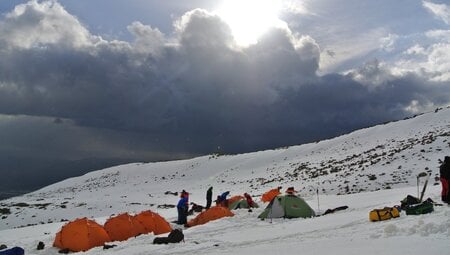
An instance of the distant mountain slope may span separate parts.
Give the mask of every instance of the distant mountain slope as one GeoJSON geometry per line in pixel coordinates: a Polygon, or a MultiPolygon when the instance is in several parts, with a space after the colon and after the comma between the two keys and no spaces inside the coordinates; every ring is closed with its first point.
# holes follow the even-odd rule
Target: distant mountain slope
{"type": "Polygon", "coordinates": [[[312,197],[316,188],[320,189],[320,194],[345,194],[396,188],[416,185],[416,174],[425,171],[432,175],[431,184],[437,184],[439,159],[450,154],[450,107],[407,119],[361,130],[329,140],[297,146],[237,155],[211,155],[186,160],[152,163],[136,163],[113,167],[89,173],[82,176],[68,179],[23,196],[0,201],[0,229],[53,222],[81,217],[104,217],[122,212],[136,212],[147,209],[163,212],[167,216],[174,216],[176,212],[172,208],[179,198],[165,191],[175,192],[184,189],[191,193],[191,201],[203,204],[206,190],[210,185],[214,186],[214,195],[230,189],[232,195],[248,192],[254,196],[258,196],[268,189],[278,186],[294,186],[304,198],[312,197]]]}
{"type": "Polygon", "coordinates": [[[87,158],[79,160],[46,159],[34,158],[28,156],[23,156],[0,155],[0,175],[2,179],[8,181],[1,184],[0,189],[0,200],[15,196],[21,195],[46,186],[53,183],[72,177],[81,175],[92,171],[109,167],[135,161],[131,160],[106,158],[87,158]]]}

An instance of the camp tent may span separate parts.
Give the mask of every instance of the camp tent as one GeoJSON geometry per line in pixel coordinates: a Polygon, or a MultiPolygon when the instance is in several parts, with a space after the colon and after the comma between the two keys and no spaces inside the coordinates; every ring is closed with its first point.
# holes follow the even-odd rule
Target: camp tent
{"type": "Polygon", "coordinates": [[[103,227],[94,221],[90,220],[86,218],[77,219],[64,225],[61,229],[56,235],[53,246],[62,249],[68,249],[73,252],[86,251],[94,247],[103,246],[107,242],[111,241],[107,233],[103,227]]]}
{"type": "MultiPolygon", "coordinates": [[[[229,203],[228,206],[229,209],[232,210],[244,208],[250,208],[250,207],[246,199],[244,198],[239,199],[241,200],[237,200],[232,203],[229,203]]],[[[252,208],[257,208],[259,207],[254,201],[254,206],[253,204],[252,208]]]]}
{"type": "Polygon", "coordinates": [[[234,203],[243,199],[246,199],[243,196],[238,195],[230,197],[227,201],[228,206],[234,203]]]}
{"type": "Polygon", "coordinates": [[[194,219],[191,220],[186,224],[190,227],[198,225],[201,225],[213,220],[219,219],[223,217],[231,217],[235,215],[227,208],[220,206],[214,206],[216,207],[212,207],[205,211],[197,215],[194,219]]]}
{"type": "Polygon", "coordinates": [[[171,232],[172,229],[170,225],[163,217],[158,214],[148,210],[149,211],[144,211],[138,214],[133,217],[135,221],[139,222],[140,224],[144,226],[145,231],[144,234],[152,232],[156,235],[171,232]]]}
{"type": "Polygon", "coordinates": [[[261,201],[264,202],[268,202],[272,201],[272,199],[281,194],[278,188],[276,188],[271,190],[270,190],[263,194],[261,198],[261,201]]]}
{"type": "Polygon", "coordinates": [[[258,217],[262,219],[271,218],[282,218],[280,217],[289,218],[297,218],[301,217],[303,218],[307,218],[315,216],[314,210],[301,198],[297,196],[293,195],[281,195],[275,197],[258,217]]]}
{"type": "Polygon", "coordinates": [[[146,232],[145,228],[140,222],[135,220],[132,216],[127,213],[122,214],[118,215],[109,219],[105,222],[104,227],[106,231],[110,237],[112,241],[123,241],[128,239],[128,238],[137,236],[146,232]]]}

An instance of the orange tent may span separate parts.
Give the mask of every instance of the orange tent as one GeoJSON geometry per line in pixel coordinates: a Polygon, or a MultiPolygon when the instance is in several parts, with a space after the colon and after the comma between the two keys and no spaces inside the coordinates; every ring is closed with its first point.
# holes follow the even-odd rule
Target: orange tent
{"type": "Polygon", "coordinates": [[[210,221],[218,219],[224,217],[231,217],[235,215],[228,209],[228,208],[220,206],[215,206],[201,213],[187,223],[188,226],[190,227],[204,224],[210,221]]]}
{"type": "Polygon", "coordinates": [[[263,202],[269,202],[275,197],[280,194],[281,194],[281,193],[278,188],[276,188],[271,190],[270,190],[263,194],[261,200],[263,202]]]}
{"type": "Polygon", "coordinates": [[[68,249],[73,252],[86,251],[94,247],[103,246],[107,242],[111,241],[107,233],[103,227],[94,221],[90,220],[86,218],[77,219],[64,225],[61,229],[56,235],[53,246],[62,249],[68,249]]]}
{"type": "Polygon", "coordinates": [[[105,222],[104,227],[106,231],[110,237],[112,241],[123,241],[128,239],[128,238],[137,236],[146,232],[145,227],[139,222],[135,220],[132,216],[127,213],[122,214],[118,215],[109,219],[105,222]]]}
{"type": "Polygon", "coordinates": [[[135,221],[139,222],[143,227],[144,225],[145,232],[143,233],[148,233],[152,232],[156,235],[171,232],[172,229],[170,225],[163,217],[158,214],[148,210],[149,211],[144,211],[138,214],[133,217],[135,221]]]}

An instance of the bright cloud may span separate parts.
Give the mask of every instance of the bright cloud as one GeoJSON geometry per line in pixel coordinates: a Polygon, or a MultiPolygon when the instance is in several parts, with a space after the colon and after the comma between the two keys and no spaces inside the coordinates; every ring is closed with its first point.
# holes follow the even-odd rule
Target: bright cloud
{"type": "Polygon", "coordinates": [[[56,1],[45,1],[40,3],[36,0],[16,6],[12,12],[8,13],[3,21],[0,21],[0,41],[4,41],[10,46],[27,48],[50,44],[72,47],[79,47],[86,46],[99,41],[101,39],[91,35],[87,29],[81,24],[77,18],[67,13],[65,9],[56,1]]]}
{"type": "Polygon", "coordinates": [[[296,0],[283,0],[282,3],[282,10],[286,12],[295,14],[304,15],[314,15],[314,14],[310,12],[306,6],[304,1],[296,0]]]}
{"type": "Polygon", "coordinates": [[[403,52],[404,58],[398,60],[394,65],[395,69],[401,73],[412,72],[416,73],[432,81],[449,82],[450,80],[450,36],[450,31],[444,30],[433,30],[425,33],[426,40],[421,44],[414,44],[403,52]]]}
{"type": "Polygon", "coordinates": [[[162,49],[165,43],[165,38],[164,34],[160,32],[157,28],[153,28],[150,26],[146,26],[139,22],[134,22],[126,28],[130,31],[129,32],[133,34],[135,38],[134,45],[134,49],[138,51],[143,54],[147,53],[154,55],[160,55],[162,49]]]}
{"type": "Polygon", "coordinates": [[[281,0],[248,0],[244,1],[232,0],[228,1],[224,1],[220,7],[216,11],[219,16],[227,23],[231,30],[236,41],[239,45],[246,46],[256,43],[260,36],[266,32],[269,29],[273,27],[286,27],[285,23],[278,18],[279,13],[281,9],[281,0]]]}
{"type": "Polygon", "coordinates": [[[421,46],[417,44],[413,46],[406,51],[405,50],[405,54],[412,55],[427,55],[427,52],[424,47],[421,46]]]}
{"type": "Polygon", "coordinates": [[[450,8],[448,5],[444,4],[436,4],[431,2],[425,1],[423,1],[423,6],[432,13],[438,18],[445,22],[446,24],[450,24],[450,8]]]}
{"type": "Polygon", "coordinates": [[[381,48],[387,51],[388,52],[392,52],[395,48],[394,49],[395,44],[399,37],[398,35],[394,34],[389,34],[388,36],[383,38],[380,40],[381,44],[381,48]]]}

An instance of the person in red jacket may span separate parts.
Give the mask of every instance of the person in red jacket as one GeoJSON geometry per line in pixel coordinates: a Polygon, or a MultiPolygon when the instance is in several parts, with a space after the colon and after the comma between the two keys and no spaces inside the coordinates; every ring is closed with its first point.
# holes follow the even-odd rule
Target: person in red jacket
{"type": "Polygon", "coordinates": [[[248,193],[244,193],[244,196],[246,200],[249,207],[255,207],[255,206],[254,202],[252,198],[248,193]]]}
{"type": "Polygon", "coordinates": [[[442,186],[442,188],[441,197],[443,202],[450,203],[449,184],[450,186],[450,156],[446,156],[443,163],[440,166],[440,178],[442,186]]]}
{"type": "Polygon", "coordinates": [[[285,192],[287,195],[293,195],[297,192],[294,190],[294,187],[288,187],[285,192]]]}

